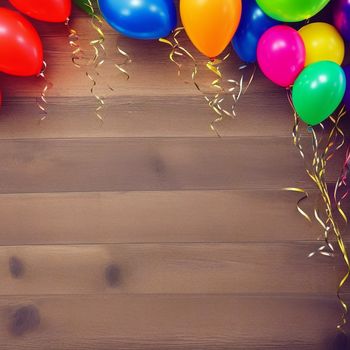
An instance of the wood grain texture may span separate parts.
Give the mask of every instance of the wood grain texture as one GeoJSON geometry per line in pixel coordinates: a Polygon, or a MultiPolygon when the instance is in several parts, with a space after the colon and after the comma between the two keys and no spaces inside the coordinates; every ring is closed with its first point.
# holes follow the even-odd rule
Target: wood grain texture
{"type": "MultiPolygon", "coordinates": [[[[213,139],[122,139],[107,139],[57,140],[0,140],[0,156],[2,163],[0,170],[0,193],[91,191],[167,190],[230,189],[279,189],[296,184],[310,188],[310,184],[307,180],[303,164],[292,146],[290,138],[257,138],[251,139],[239,138],[217,140],[213,139]]],[[[329,179],[336,179],[337,169],[330,170],[329,179]]]]}
{"type": "MultiPolygon", "coordinates": [[[[319,229],[316,223],[310,225],[297,213],[296,202],[300,195],[282,191],[233,191],[226,190],[222,191],[144,191],[85,193],[60,193],[14,194],[0,196],[0,210],[1,220],[0,241],[1,245],[42,244],[117,243],[204,242],[275,242],[313,240],[317,238],[319,229]]],[[[310,200],[305,202],[302,207],[310,214],[317,192],[310,192],[310,200]]]]}
{"type": "MultiPolygon", "coordinates": [[[[54,86],[47,92],[49,117],[41,123],[36,101],[43,87],[42,79],[9,77],[0,73],[0,86],[4,94],[0,120],[0,350],[281,350],[333,350],[342,311],[334,293],[345,268],[338,253],[334,259],[319,256],[307,260],[307,255],[322,244],[317,238],[323,233],[317,223],[309,224],[295,211],[298,194],[283,191],[282,187],[297,186],[310,189],[310,199],[301,206],[311,214],[317,196],[291,139],[292,114],[285,92],[257,72],[252,85],[239,102],[236,120],[225,120],[218,128],[223,138],[217,138],[208,126],[215,116],[191,81],[192,64],[184,59],[181,76],[177,77],[176,67],[169,62],[169,46],[156,42],[137,41],[121,37],[105,24],[107,59],[96,75],[96,92],[105,98],[104,123],[99,123],[94,113],[96,102],[90,92],[91,84],[85,74],[86,68],[77,69],[72,64],[67,27],[63,25],[32,21],[42,37],[48,66],[47,76],[54,86]],[[131,79],[127,81],[113,66],[122,59],[114,54],[117,39],[121,48],[129,53],[133,61],[127,68],[131,79]]],[[[81,48],[92,54],[89,42],[97,37],[84,13],[74,9],[71,24],[79,33],[81,48]]],[[[225,88],[230,87],[225,79],[241,79],[241,63],[233,52],[222,67],[225,88]]],[[[200,69],[198,82],[205,93],[214,93],[209,86],[214,76],[203,67],[207,61],[195,53],[200,69]]],[[[333,182],[337,177],[341,156],[329,162],[328,182],[333,182]]],[[[181,43],[194,52],[187,36],[181,35],[181,43]]],[[[310,135],[303,130],[303,141],[311,147],[310,135]]],[[[226,92],[225,107],[230,105],[232,97],[226,92]]],[[[10,7],[8,1],[0,0],[0,6],[10,7]]],[[[345,122],[342,127],[347,131],[350,122],[345,122]]],[[[347,285],[344,291],[347,300],[349,291],[347,285]]]]}
{"type": "Polygon", "coordinates": [[[332,327],[338,320],[339,312],[336,300],[327,298],[253,297],[217,296],[150,295],[142,296],[107,296],[4,297],[0,299],[0,312],[1,322],[4,326],[0,328],[1,348],[5,350],[16,349],[33,349],[44,348],[50,350],[96,349],[153,350],[174,349],[188,350],[217,349],[258,350],[262,349],[313,350],[328,350],[337,332],[332,327]],[[14,335],[13,315],[17,310],[29,306],[40,311],[40,326],[34,331],[29,330],[20,337],[14,335]]]}
{"type": "Polygon", "coordinates": [[[0,295],[94,294],[122,293],[131,294],[237,294],[241,295],[272,294],[280,295],[287,294],[320,294],[321,289],[323,294],[332,295],[345,271],[340,262],[319,256],[311,260],[305,257],[318,246],[314,243],[279,243],[193,244],[141,244],[58,246],[32,246],[0,247],[0,273],[3,277],[3,282],[0,286],[0,295]],[[19,257],[25,270],[20,278],[14,278],[8,262],[14,257],[19,257]]]}
{"type": "MultiPolygon", "coordinates": [[[[0,138],[43,138],[120,137],[209,137],[216,138],[216,134],[211,130],[209,126],[215,116],[201,96],[188,96],[178,97],[170,95],[162,97],[152,96],[128,97],[122,96],[108,97],[103,112],[104,121],[102,125],[96,117],[94,111],[96,104],[95,99],[88,97],[53,97],[49,91],[47,110],[49,114],[46,120],[39,124],[40,114],[34,97],[30,98],[12,97],[5,101],[2,109],[0,123],[0,138]]],[[[282,136],[290,137],[293,121],[288,105],[283,96],[274,95],[266,98],[262,93],[251,97],[248,93],[242,99],[237,108],[238,117],[234,120],[228,119],[217,125],[221,136],[282,136]],[[278,100],[284,99],[282,104],[274,104],[272,98],[278,100]]],[[[86,82],[80,80],[82,85],[86,86],[86,82]]]]}

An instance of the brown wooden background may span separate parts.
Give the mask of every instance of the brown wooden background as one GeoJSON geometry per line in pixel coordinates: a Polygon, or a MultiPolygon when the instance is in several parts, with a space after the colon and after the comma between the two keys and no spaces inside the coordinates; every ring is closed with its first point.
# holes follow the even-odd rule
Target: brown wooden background
{"type": "MultiPolygon", "coordinates": [[[[315,241],[320,233],[317,225],[308,225],[297,213],[295,207],[298,196],[280,190],[286,186],[302,186],[312,189],[291,139],[292,115],[284,93],[258,73],[249,91],[240,102],[237,120],[223,122],[219,127],[222,138],[217,138],[209,128],[213,115],[200,94],[190,82],[190,70],[188,61],[180,78],[176,76],[176,67],[168,61],[169,48],[162,43],[135,41],[120,37],[119,45],[129,53],[134,62],[127,67],[131,77],[128,82],[112,67],[118,60],[113,51],[118,35],[105,25],[108,59],[101,68],[96,91],[106,97],[103,125],[93,115],[96,103],[89,91],[90,84],[82,69],[75,68],[71,62],[66,27],[62,24],[46,24],[33,21],[43,38],[48,66],[47,76],[55,84],[48,94],[48,118],[41,123],[35,100],[44,85],[38,78],[23,79],[1,75],[0,85],[4,92],[4,102],[0,117],[0,349],[153,349],[328,349],[332,344],[341,312],[334,293],[343,270],[340,257],[333,259],[317,256],[309,260],[306,256],[320,245],[315,241]]],[[[85,47],[95,35],[86,16],[76,10],[72,24],[81,34],[80,44],[85,47]]],[[[226,78],[240,78],[239,63],[234,55],[224,69],[226,78]]],[[[330,180],[335,180],[336,168],[330,175],[330,180]]],[[[210,75],[202,74],[204,80],[209,81],[210,75]]]]}

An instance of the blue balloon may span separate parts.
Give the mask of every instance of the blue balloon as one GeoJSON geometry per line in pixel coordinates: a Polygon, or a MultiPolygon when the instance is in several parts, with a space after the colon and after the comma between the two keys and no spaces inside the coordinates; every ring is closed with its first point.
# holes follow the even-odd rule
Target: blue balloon
{"type": "Polygon", "coordinates": [[[120,33],[128,37],[138,39],[157,39],[168,36],[172,30],[176,27],[177,21],[177,17],[176,8],[173,0],[98,0],[99,7],[104,18],[112,27],[120,33]]]}
{"type": "Polygon", "coordinates": [[[241,20],[238,28],[232,42],[234,49],[243,62],[254,63],[257,59],[257,46],[260,38],[266,30],[280,23],[280,22],[273,19],[265,14],[258,5],[255,0],[244,0],[243,3],[241,20]]]}

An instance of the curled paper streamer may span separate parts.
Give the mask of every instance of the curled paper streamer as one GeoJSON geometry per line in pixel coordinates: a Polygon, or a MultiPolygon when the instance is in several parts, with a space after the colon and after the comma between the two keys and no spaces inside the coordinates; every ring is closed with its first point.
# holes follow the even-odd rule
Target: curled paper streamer
{"type": "MultiPolygon", "coordinates": [[[[256,68],[255,66],[246,88],[243,87],[244,83],[244,75],[237,81],[232,79],[226,80],[231,86],[228,90],[232,97],[233,101],[230,111],[224,108],[224,104],[226,92],[223,86],[223,76],[220,68],[221,64],[229,58],[230,54],[226,54],[223,59],[218,59],[210,60],[206,63],[206,67],[210,72],[214,74],[214,78],[211,82],[210,86],[216,91],[211,97],[204,93],[197,80],[199,72],[198,62],[192,54],[185,48],[181,45],[178,38],[180,34],[184,29],[183,27],[178,27],[173,31],[172,40],[162,38],[158,40],[170,46],[171,50],[169,54],[169,58],[177,67],[178,75],[180,75],[182,66],[177,60],[177,56],[181,57],[186,56],[193,62],[193,70],[191,75],[192,81],[197,90],[202,93],[208,105],[216,115],[216,118],[210,123],[210,127],[220,138],[220,135],[215,125],[223,120],[225,116],[232,118],[236,117],[235,107],[240,97],[246,92],[253,80],[256,68]]],[[[248,66],[242,66],[240,70],[245,68],[248,66]]]]}
{"type": "MultiPolygon", "coordinates": [[[[345,159],[343,164],[342,169],[336,183],[334,193],[334,200],[336,204],[337,208],[338,211],[345,222],[346,223],[348,223],[348,219],[346,214],[342,208],[342,203],[345,198],[349,195],[348,181],[350,162],[350,147],[349,147],[346,152],[345,159]],[[343,190],[343,193],[340,192],[343,190]]],[[[344,113],[346,113],[345,111],[344,109],[344,113]]]]}
{"type": "MultiPolygon", "coordinates": [[[[333,127],[329,135],[324,151],[321,153],[319,149],[319,141],[313,127],[311,131],[314,155],[313,162],[313,173],[307,172],[318,188],[322,198],[325,209],[325,215],[326,219],[322,220],[318,209],[314,208],[314,214],[317,220],[324,230],[324,239],[326,246],[329,250],[328,252],[323,249],[319,252],[323,255],[333,256],[334,249],[329,240],[329,233],[333,232],[344,261],[346,265],[347,271],[339,283],[337,290],[337,297],[343,309],[342,322],[336,328],[341,329],[347,322],[346,318],[348,311],[348,306],[342,298],[341,295],[341,291],[343,286],[349,277],[350,273],[350,265],[348,253],[346,248],[340,228],[334,217],[332,205],[327,185],[325,178],[327,161],[333,157],[334,153],[341,147],[344,142],[343,139],[337,146],[336,139],[339,132],[338,122],[344,114],[341,112],[336,119],[333,127]]],[[[342,130],[339,134],[343,135],[342,130]]]]}
{"type": "Polygon", "coordinates": [[[127,65],[131,63],[132,61],[128,53],[120,48],[117,41],[116,52],[116,54],[121,56],[124,58],[123,62],[118,64],[116,62],[114,65],[119,71],[121,73],[125,76],[126,80],[129,80],[130,76],[128,72],[125,67],[127,65]]]}
{"type": "Polygon", "coordinates": [[[179,42],[178,37],[184,29],[184,27],[176,27],[178,28],[174,29],[172,39],[173,37],[173,43],[169,40],[164,38],[160,38],[159,41],[168,45],[172,48],[169,54],[169,58],[171,62],[172,62],[176,65],[178,69],[177,73],[179,77],[181,73],[181,69],[182,65],[175,59],[176,55],[179,56],[184,56],[184,52],[188,55],[190,55],[189,53],[187,54],[187,50],[182,47],[179,42]]]}
{"type": "MultiPolygon", "coordinates": [[[[291,187],[287,187],[283,190],[299,193],[302,193],[303,195],[298,201],[296,206],[299,213],[309,222],[311,222],[311,219],[309,215],[301,208],[301,204],[304,200],[308,199],[309,195],[308,192],[301,188],[291,187]]],[[[314,255],[313,253],[312,255],[314,255]]]]}
{"type": "Polygon", "coordinates": [[[69,18],[67,18],[66,23],[69,33],[68,37],[69,39],[69,43],[72,49],[72,56],[71,60],[75,67],[80,68],[85,67],[85,74],[91,83],[90,92],[97,102],[97,106],[95,112],[96,117],[102,122],[103,120],[101,113],[104,106],[104,102],[103,97],[99,96],[95,91],[97,83],[95,76],[99,76],[98,68],[104,63],[106,55],[104,44],[105,37],[102,28],[102,20],[95,12],[95,10],[91,0],[86,0],[83,2],[78,2],[78,6],[82,7],[90,16],[90,25],[97,34],[97,39],[90,40],[89,44],[93,49],[93,55],[87,55],[86,51],[82,49],[79,43],[80,38],[77,30],[71,27],[69,18]],[[84,63],[80,62],[84,59],[84,63]],[[91,66],[92,70],[90,73],[90,68],[91,66]]]}
{"type": "MultiPolygon", "coordinates": [[[[204,95],[205,100],[207,101],[209,106],[218,116],[210,123],[211,130],[215,132],[219,137],[220,135],[215,125],[215,124],[221,122],[225,115],[233,119],[235,115],[234,111],[233,113],[228,111],[221,106],[224,101],[224,95],[225,91],[222,85],[222,74],[220,70],[220,66],[222,62],[226,60],[230,56],[227,54],[222,60],[218,59],[208,61],[205,67],[215,75],[214,79],[211,83],[211,87],[217,91],[213,97],[209,98],[208,96],[204,95]]],[[[240,91],[242,91],[242,84],[240,87],[240,91]]]]}
{"type": "Polygon", "coordinates": [[[94,51],[94,55],[92,59],[91,64],[93,68],[93,72],[86,71],[87,78],[91,81],[91,85],[90,92],[92,96],[96,99],[98,105],[95,110],[95,114],[98,119],[103,123],[103,118],[101,114],[104,106],[104,98],[95,92],[95,89],[97,85],[97,82],[94,76],[99,76],[98,68],[105,62],[106,52],[104,44],[105,38],[104,33],[102,29],[103,22],[101,18],[96,14],[93,6],[91,0],[87,0],[86,5],[90,8],[91,17],[90,22],[91,26],[97,34],[98,38],[90,41],[90,45],[94,51]]]}
{"type": "MultiPolygon", "coordinates": [[[[300,119],[298,117],[293,105],[291,98],[290,90],[287,90],[287,97],[289,102],[291,106],[294,111],[294,124],[292,133],[294,146],[295,145],[296,146],[300,155],[304,162],[306,162],[304,153],[303,148],[301,144],[300,123],[300,119]]],[[[288,188],[284,188],[284,190],[303,194],[301,198],[298,201],[296,206],[297,210],[308,222],[312,221],[310,217],[301,207],[301,203],[308,199],[309,198],[309,194],[308,193],[305,189],[293,187],[286,187],[288,188]]],[[[313,253],[308,256],[310,256],[314,255],[314,253],[313,253]]]]}
{"type": "MultiPolygon", "coordinates": [[[[91,82],[90,92],[97,102],[97,106],[95,110],[95,116],[103,123],[102,111],[105,104],[104,97],[96,93],[97,81],[95,77],[101,76],[98,70],[105,62],[107,56],[106,49],[104,44],[105,40],[105,35],[103,31],[103,21],[101,17],[97,15],[91,0],[84,0],[84,10],[91,15],[90,23],[97,35],[97,39],[91,40],[89,44],[93,49],[94,55],[89,61],[88,66],[92,66],[92,71],[87,69],[85,73],[87,77],[91,82]]],[[[127,64],[131,63],[131,59],[127,53],[119,47],[117,42],[116,53],[124,58],[123,62],[114,64],[118,71],[123,74],[126,78],[127,81],[130,77],[125,67],[127,64]]],[[[77,37],[76,31],[74,31],[70,34],[72,39],[77,37]]],[[[75,47],[77,42],[71,39],[71,46],[75,47]]],[[[76,49],[73,53],[76,57],[81,50],[76,49]]],[[[108,84],[108,88],[113,91],[114,89],[108,84]]]]}
{"type": "Polygon", "coordinates": [[[251,65],[243,65],[239,67],[239,71],[243,72],[239,80],[239,81],[231,79],[226,80],[233,86],[228,89],[228,90],[231,95],[233,100],[232,109],[232,115],[236,117],[235,107],[242,95],[246,94],[248,90],[254,79],[257,67],[254,63],[252,66],[253,67],[252,72],[245,87],[244,86],[245,76],[244,71],[248,69],[251,65]]]}
{"type": "MultiPolygon", "coordinates": [[[[348,306],[341,296],[341,292],[342,288],[348,279],[350,274],[350,261],[341,230],[334,216],[331,198],[325,177],[327,168],[327,163],[344,144],[344,133],[339,126],[339,122],[345,114],[343,107],[336,117],[329,117],[334,124],[326,140],[325,146],[322,146],[322,141],[324,130],[324,126],[320,124],[322,135],[318,137],[314,127],[307,128],[311,134],[313,155],[311,164],[307,164],[301,141],[301,137],[299,127],[300,120],[295,111],[294,112],[295,121],[293,131],[293,141],[305,163],[305,168],[306,172],[316,186],[319,191],[321,199],[320,207],[316,206],[314,209],[314,217],[321,227],[323,231],[323,237],[325,244],[320,247],[316,252],[310,252],[309,258],[317,253],[326,256],[334,257],[334,248],[330,240],[331,233],[335,238],[344,261],[346,265],[347,271],[340,281],[337,288],[337,295],[339,302],[343,309],[341,323],[336,327],[341,330],[347,321],[348,306]]],[[[311,220],[309,216],[299,208],[300,200],[298,201],[298,211],[309,221],[311,220]]],[[[287,190],[291,190],[303,193],[307,193],[303,189],[287,188],[287,190]]],[[[308,197],[304,195],[302,200],[308,197]]],[[[288,97],[291,103],[289,92],[288,97]]],[[[337,209],[342,211],[341,207],[337,209]]]]}
{"type": "Polygon", "coordinates": [[[70,24],[70,18],[67,18],[65,24],[67,27],[69,34],[68,33],[69,45],[70,45],[72,49],[71,60],[75,67],[80,68],[81,68],[81,64],[78,62],[83,58],[81,57],[85,56],[83,51],[80,46],[79,42],[80,38],[76,29],[72,28],[70,24]]]}
{"type": "Polygon", "coordinates": [[[40,110],[43,114],[41,118],[40,117],[40,121],[42,121],[46,119],[48,114],[47,111],[47,106],[48,104],[46,96],[47,91],[52,87],[52,83],[51,82],[47,80],[45,72],[47,67],[47,63],[43,60],[43,67],[41,71],[38,76],[42,78],[45,84],[43,89],[42,90],[40,95],[40,99],[37,100],[37,105],[40,110]]]}

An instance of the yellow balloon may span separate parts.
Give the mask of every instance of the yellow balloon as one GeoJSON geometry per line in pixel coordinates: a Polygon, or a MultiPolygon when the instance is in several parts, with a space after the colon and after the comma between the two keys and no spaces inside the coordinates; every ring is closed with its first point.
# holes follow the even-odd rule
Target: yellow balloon
{"type": "Polygon", "coordinates": [[[333,61],[340,65],[342,64],[345,52],[345,47],[343,39],[336,29],[328,23],[316,22],[304,26],[298,31],[304,42],[306,50],[306,59],[305,66],[320,61],[333,61]]]}

